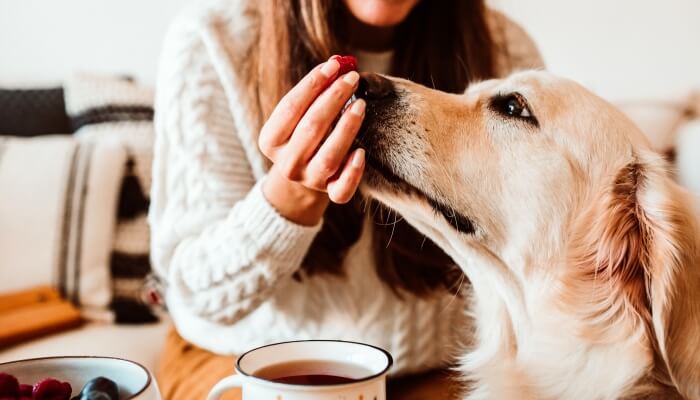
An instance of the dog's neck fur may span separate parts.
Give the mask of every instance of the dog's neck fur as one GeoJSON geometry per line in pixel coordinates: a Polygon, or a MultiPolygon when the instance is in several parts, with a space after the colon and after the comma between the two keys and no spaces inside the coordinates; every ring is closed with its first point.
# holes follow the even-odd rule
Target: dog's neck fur
{"type": "Polygon", "coordinates": [[[651,360],[638,356],[647,352],[639,348],[644,343],[642,330],[619,336],[619,341],[591,345],[591,341],[580,337],[585,328],[563,312],[557,299],[556,291],[560,282],[554,277],[539,275],[519,276],[512,271],[525,271],[528,267],[523,260],[513,260],[521,265],[508,265],[479,245],[457,248],[453,257],[471,280],[473,293],[471,310],[475,324],[475,347],[462,361],[464,372],[475,381],[475,388],[468,399],[494,399],[507,398],[530,399],[585,399],[616,398],[644,375],[651,360]],[[606,365],[607,369],[600,369],[599,365],[606,365]],[[605,361],[590,362],[596,359],[605,361]]]}
{"type": "MultiPolygon", "coordinates": [[[[572,318],[566,311],[558,291],[562,289],[564,276],[548,275],[544,271],[567,271],[567,265],[554,265],[555,261],[521,248],[514,248],[497,256],[475,238],[466,240],[458,235],[448,234],[450,226],[435,226],[425,222],[435,218],[425,214],[427,209],[414,199],[391,197],[392,204],[400,208],[405,219],[446,251],[465,273],[471,283],[471,306],[467,309],[473,322],[474,337],[470,339],[471,347],[461,361],[462,369],[468,381],[469,393],[466,399],[600,399],[637,398],[639,383],[649,379],[648,374],[653,363],[648,346],[643,328],[622,332],[613,338],[597,341],[583,335],[590,329],[585,319],[572,318]]],[[[559,244],[560,253],[551,257],[564,262],[566,252],[563,244],[559,244]]],[[[541,229],[566,229],[549,226],[541,229]]],[[[376,194],[381,201],[383,194],[376,194]]]]}
{"type": "MultiPolygon", "coordinates": [[[[461,361],[463,371],[470,381],[471,390],[467,399],[598,399],[617,398],[645,375],[652,360],[639,357],[647,351],[638,347],[643,345],[643,329],[618,336],[619,340],[591,345],[591,339],[580,337],[587,327],[573,319],[564,312],[556,290],[561,287],[560,277],[545,275],[539,271],[552,271],[557,268],[538,268],[534,266],[553,261],[538,259],[536,255],[505,260],[490,251],[475,239],[465,242],[459,237],[441,234],[445,229],[439,230],[421,222],[423,218],[411,218],[411,213],[404,213],[407,220],[432,237],[459,265],[471,282],[471,319],[475,322],[473,347],[461,361]],[[590,362],[595,359],[604,361],[590,362]]],[[[511,254],[529,254],[514,250],[511,254]]]]}

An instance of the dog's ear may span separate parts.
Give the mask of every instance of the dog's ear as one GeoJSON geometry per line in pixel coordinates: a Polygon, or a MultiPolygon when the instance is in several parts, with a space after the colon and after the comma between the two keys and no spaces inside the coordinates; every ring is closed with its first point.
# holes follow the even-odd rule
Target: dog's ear
{"type": "Polygon", "coordinates": [[[649,256],[646,267],[649,302],[651,307],[652,324],[658,347],[657,349],[674,385],[685,398],[696,399],[700,398],[700,233],[697,216],[693,209],[693,200],[688,193],[671,180],[663,169],[650,165],[637,195],[649,235],[649,256]]]}
{"type": "Polygon", "coordinates": [[[687,193],[670,179],[663,160],[656,156],[651,155],[629,164],[619,171],[612,184],[589,208],[575,228],[571,250],[578,283],[588,282],[578,287],[594,291],[596,297],[594,309],[590,309],[589,319],[597,321],[599,331],[609,334],[620,328],[618,317],[632,313],[633,326],[645,326],[655,351],[656,371],[659,379],[676,387],[687,398],[700,398],[700,251],[697,218],[692,211],[692,202],[687,193]]]}

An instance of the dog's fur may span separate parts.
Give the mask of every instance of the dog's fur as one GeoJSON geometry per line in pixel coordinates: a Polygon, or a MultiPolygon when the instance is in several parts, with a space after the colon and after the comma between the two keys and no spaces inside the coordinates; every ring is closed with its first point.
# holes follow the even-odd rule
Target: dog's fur
{"type": "Polygon", "coordinates": [[[700,398],[700,235],[688,194],[671,180],[666,163],[652,151],[637,127],[613,107],[575,83],[542,72],[532,71],[473,85],[462,95],[445,94],[399,79],[366,75],[370,87],[380,85],[379,95],[369,95],[367,114],[360,143],[367,149],[368,161],[362,191],[398,211],[404,218],[437,243],[458,263],[471,282],[471,315],[474,321],[473,348],[462,358],[463,371],[473,385],[467,399],[545,399],[700,398]],[[507,115],[515,95],[534,117],[507,115]]]}

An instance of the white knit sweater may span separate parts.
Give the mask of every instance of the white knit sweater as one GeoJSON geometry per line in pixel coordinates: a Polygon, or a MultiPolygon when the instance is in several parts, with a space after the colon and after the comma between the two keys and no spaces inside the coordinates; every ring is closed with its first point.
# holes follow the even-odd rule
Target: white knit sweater
{"type": "MultiPolygon", "coordinates": [[[[168,282],[167,303],[178,332],[188,341],[216,353],[235,354],[271,342],[314,338],[355,340],[386,348],[395,358],[394,373],[407,373],[443,366],[452,358],[461,330],[457,328],[465,321],[463,301],[445,293],[425,300],[408,296],[401,301],[379,280],[374,270],[371,230],[367,227],[344,261],[346,277],[316,275],[299,281],[292,279],[320,226],[303,227],[286,220],[267,202],[260,188],[268,166],[257,148],[254,118],[260,114],[247,91],[257,43],[257,18],[245,0],[213,0],[186,10],[172,24],[162,54],[156,97],[156,136],[152,199],[149,219],[152,229],[152,253],[154,268],[168,282]]],[[[502,74],[514,68],[542,65],[535,48],[524,32],[499,14],[491,13],[491,23],[499,51],[497,65],[502,74]]]]}

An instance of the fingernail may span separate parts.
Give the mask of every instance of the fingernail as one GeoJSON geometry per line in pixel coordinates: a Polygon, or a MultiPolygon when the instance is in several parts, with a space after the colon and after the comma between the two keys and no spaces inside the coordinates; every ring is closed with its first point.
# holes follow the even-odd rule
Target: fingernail
{"type": "Polygon", "coordinates": [[[365,150],[361,148],[360,148],[355,151],[351,163],[352,167],[357,168],[361,168],[364,163],[365,157],[365,150]]]}
{"type": "Polygon", "coordinates": [[[352,71],[344,75],[342,79],[347,83],[353,86],[359,81],[359,75],[356,71],[352,71]]]}
{"type": "Polygon", "coordinates": [[[366,102],[362,99],[357,99],[352,105],[350,109],[350,112],[357,116],[362,116],[364,113],[366,106],[366,102]]]}
{"type": "Polygon", "coordinates": [[[335,75],[339,69],[340,66],[337,60],[329,60],[321,67],[320,71],[325,77],[329,78],[335,75]]]}

